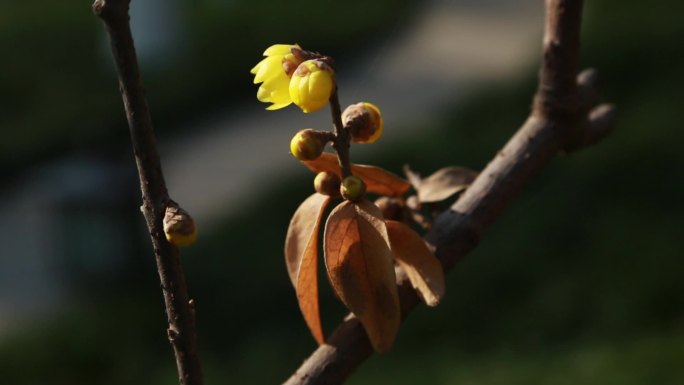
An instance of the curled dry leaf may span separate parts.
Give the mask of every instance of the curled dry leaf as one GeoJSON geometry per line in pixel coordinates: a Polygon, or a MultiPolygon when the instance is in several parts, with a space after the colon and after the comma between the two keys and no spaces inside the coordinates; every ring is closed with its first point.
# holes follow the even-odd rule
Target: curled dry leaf
{"type": "Polygon", "coordinates": [[[304,318],[312,334],[318,343],[322,344],[324,340],[319,310],[317,272],[318,248],[318,235],[323,214],[331,198],[321,194],[315,193],[306,199],[297,209],[291,220],[286,237],[285,250],[286,264],[291,281],[296,291],[298,302],[304,318]]]}
{"type": "Polygon", "coordinates": [[[342,301],[360,320],[374,349],[379,352],[387,351],[392,345],[400,324],[400,309],[392,256],[389,246],[389,240],[384,220],[378,208],[366,200],[356,203],[346,201],[337,206],[331,213],[326,223],[324,239],[324,245],[326,268],[334,291],[342,301]]]}
{"type": "Polygon", "coordinates": [[[454,166],[441,169],[426,178],[421,180],[417,191],[420,202],[427,203],[434,202],[438,202],[448,198],[453,195],[466,189],[478,175],[478,173],[467,168],[454,166]]]}
{"type": "Polygon", "coordinates": [[[393,221],[386,221],[386,223],[392,251],[396,260],[406,273],[412,285],[418,292],[428,306],[435,306],[439,303],[445,292],[445,282],[443,268],[438,260],[429,249],[421,237],[410,228],[401,222],[393,221]]]}
{"type": "Polygon", "coordinates": [[[414,189],[414,190],[418,191],[419,188],[422,181],[422,179],[419,174],[413,171],[407,163],[403,168],[404,173],[406,176],[408,180],[414,189]]]}
{"type": "MultiPolygon", "coordinates": [[[[411,186],[409,182],[390,172],[378,167],[366,165],[352,164],[352,173],[362,179],[367,184],[367,192],[388,196],[402,196],[411,186]]],[[[324,153],[318,158],[311,161],[303,161],[304,165],[312,171],[317,173],[322,171],[333,172],[339,176],[341,173],[337,158],[336,156],[330,153],[324,153]]]]}

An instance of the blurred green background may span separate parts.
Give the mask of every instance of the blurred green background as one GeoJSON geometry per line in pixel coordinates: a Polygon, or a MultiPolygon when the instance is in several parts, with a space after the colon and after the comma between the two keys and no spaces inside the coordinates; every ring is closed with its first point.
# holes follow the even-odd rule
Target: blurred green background
{"type": "MultiPolygon", "coordinates": [[[[683,208],[681,86],[684,82],[684,24],[679,19],[684,6],[673,0],[648,3],[609,0],[585,3],[581,65],[599,69],[602,94],[620,109],[617,130],[601,144],[554,160],[491,229],[477,249],[448,275],[447,297],[437,309],[418,309],[406,322],[391,353],[369,359],[348,382],[352,384],[683,384],[684,376],[684,267],[683,208]]],[[[4,193],[36,167],[73,153],[98,153],[125,163],[120,180],[126,191],[104,205],[80,200],[58,207],[71,213],[64,227],[53,266],[67,277],[68,296],[50,311],[7,327],[0,336],[0,373],[5,384],[170,384],[176,382],[172,354],[164,335],[165,317],[151,252],[137,209],[138,198],[122,109],[101,26],[85,2],[39,1],[0,4],[0,44],[7,49],[0,66],[0,126],[4,132],[0,162],[4,193]],[[92,223],[112,229],[125,245],[98,239],[92,223]],[[94,209],[106,221],[92,222],[94,209]],[[113,254],[114,264],[97,253],[113,254]]],[[[283,382],[315,346],[303,323],[282,262],[282,244],[290,214],[310,191],[310,175],[298,174],[256,195],[240,212],[201,235],[201,241],[183,252],[188,284],[197,304],[201,353],[207,383],[267,384],[283,382]]],[[[297,42],[340,58],[353,57],[356,40],[370,51],[398,26],[410,24],[417,1],[321,2],[206,1],[178,2],[188,33],[177,39],[182,54],[143,64],[147,94],[161,135],[201,115],[254,94],[247,72],[261,51],[275,40],[297,42]]],[[[536,60],[532,60],[528,70],[507,81],[483,83],[464,100],[446,104],[442,114],[419,135],[400,142],[390,150],[368,156],[368,161],[398,172],[405,162],[424,174],[450,163],[481,169],[526,118],[535,84],[536,60]]],[[[31,279],[5,262],[17,257],[11,250],[2,251],[4,298],[14,294],[10,279],[31,279]]],[[[344,312],[324,288],[323,316],[329,331],[344,312]]],[[[7,299],[2,318],[15,318],[7,299]]]]}

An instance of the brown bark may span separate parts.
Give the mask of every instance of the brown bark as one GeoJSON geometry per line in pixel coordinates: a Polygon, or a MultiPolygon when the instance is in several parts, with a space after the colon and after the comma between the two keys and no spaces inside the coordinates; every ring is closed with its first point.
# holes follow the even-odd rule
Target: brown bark
{"type": "MultiPolygon", "coordinates": [[[[579,50],[579,35],[582,7],[582,0],[546,0],[546,17],[542,62],[539,77],[539,82],[530,116],[518,131],[499,152],[452,207],[438,217],[425,239],[436,248],[436,254],[445,269],[449,270],[477,245],[484,233],[536,173],[540,171],[557,153],[570,145],[575,149],[602,139],[612,126],[614,114],[611,106],[592,107],[595,101],[582,105],[576,79],[579,50]]],[[[285,384],[340,384],[366,359],[373,353],[364,331],[357,319],[350,314],[326,342],[315,351],[290,378],[285,384]]],[[[403,317],[407,315],[420,301],[403,273],[397,276],[403,317]]]]}
{"type": "Polygon", "coordinates": [[[130,27],[128,11],[130,0],[96,0],[92,7],[95,14],[102,19],[110,39],[111,47],[118,74],[120,90],[123,100],[141,186],[142,198],[141,210],[145,218],[152,242],[165,303],[168,320],[167,334],[174,351],[181,385],[201,385],[203,381],[198,354],[194,310],[190,300],[177,248],[166,240],[163,228],[163,220],[166,208],[171,203],[163,176],[149,109],[145,98],[130,27]]]}

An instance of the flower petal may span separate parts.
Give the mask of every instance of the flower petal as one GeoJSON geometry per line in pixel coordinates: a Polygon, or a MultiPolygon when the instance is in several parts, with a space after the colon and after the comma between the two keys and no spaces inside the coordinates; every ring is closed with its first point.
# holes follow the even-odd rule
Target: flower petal
{"type": "Polygon", "coordinates": [[[283,76],[287,77],[283,68],[282,67],[282,56],[272,56],[264,59],[259,63],[260,65],[254,79],[254,83],[267,82],[272,79],[279,76],[283,76]]]}
{"type": "Polygon", "coordinates": [[[313,72],[309,81],[309,90],[310,97],[314,100],[318,101],[322,100],[326,100],[330,97],[332,88],[332,84],[330,74],[325,72],[313,72]]]}
{"type": "Polygon", "coordinates": [[[276,44],[269,47],[265,50],[263,54],[264,56],[283,55],[290,53],[291,48],[295,47],[295,46],[299,47],[297,45],[287,44],[276,44]]]}
{"type": "Polygon", "coordinates": [[[261,83],[257,93],[257,99],[262,102],[271,103],[273,104],[267,107],[268,110],[280,109],[292,103],[289,93],[290,76],[285,71],[283,61],[288,60],[287,65],[299,65],[299,61],[291,51],[294,48],[301,48],[297,45],[279,44],[275,44],[268,48],[264,53],[265,57],[249,71],[254,75],[253,83],[257,84],[261,83]]]}
{"type": "Polygon", "coordinates": [[[269,102],[270,98],[270,91],[263,86],[263,85],[261,86],[260,86],[257,92],[257,99],[262,102],[269,102]]]}
{"type": "Polygon", "coordinates": [[[275,103],[267,107],[266,110],[270,110],[268,111],[274,110],[281,109],[290,105],[293,102],[289,101],[291,102],[276,104],[278,103],[275,103]]]}

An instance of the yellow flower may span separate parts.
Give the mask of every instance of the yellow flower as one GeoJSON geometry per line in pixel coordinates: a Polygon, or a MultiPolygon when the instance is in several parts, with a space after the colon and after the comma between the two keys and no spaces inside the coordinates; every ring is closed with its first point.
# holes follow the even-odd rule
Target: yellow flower
{"type": "Polygon", "coordinates": [[[307,60],[299,65],[293,75],[289,85],[289,94],[292,101],[306,113],[314,112],[324,107],[328,102],[335,87],[334,73],[331,67],[321,60],[307,60]]]}
{"type": "Polygon", "coordinates": [[[254,84],[262,83],[259,88],[257,93],[257,97],[259,101],[267,103],[273,103],[266,109],[273,110],[283,108],[292,103],[288,88],[292,74],[302,61],[297,56],[295,52],[302,49],[297,45],[277,44],[267,48],[263,55],[267,56],[257,64],[250,72],[255,75],[254,80],[254,84]]]}

